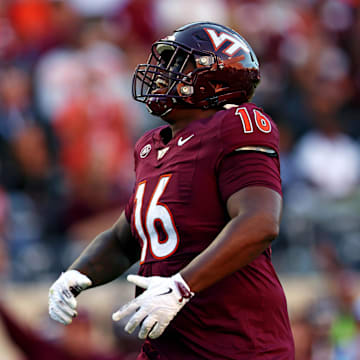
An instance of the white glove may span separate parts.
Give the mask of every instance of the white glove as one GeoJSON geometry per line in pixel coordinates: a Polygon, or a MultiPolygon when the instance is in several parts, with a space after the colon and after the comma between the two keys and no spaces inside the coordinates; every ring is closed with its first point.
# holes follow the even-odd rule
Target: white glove
{"type": "Polygon", "coordinates": [[[170,322],[182,308],[194,295],[179,272],[171,277],[161,277],[157,276],[149,277],[144,277],[136,275],[128,275],[127,280],[142,288],[148,289],[145,292],[123,306],[111,316],[114,321],[118,321],[130,314],[134,313],[125,327],[125,331],[132,333],[137,326],[141,324],[138,336],[140,339],[144,339],[148,336],[152,339],[159,337],[164,331],[170,322]]]}
{"type": "Polygon", "coordinates": [[[92,283],[90,279],[76,270],[68,270],[59,277],[50,288],[48,301],[49,307],[49,314],[51,318],[65,325],[72,323],[72,318],[77,315],[76,306],[77,308],[77,302],[73,293],[77,294],[91,285],[92,283]]]}

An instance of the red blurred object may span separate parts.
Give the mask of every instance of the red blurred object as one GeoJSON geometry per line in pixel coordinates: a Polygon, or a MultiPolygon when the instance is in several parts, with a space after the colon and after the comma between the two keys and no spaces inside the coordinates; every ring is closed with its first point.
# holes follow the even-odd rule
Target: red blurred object
{"type": "Polygon", "coordinates": [[[23,41],[31,43],[36,42],[46,37],[52,27],[51,14],[51,2],[44,0],[16,0],[8,7],[8,14],[11,22],[17,34],[23,41]]]}

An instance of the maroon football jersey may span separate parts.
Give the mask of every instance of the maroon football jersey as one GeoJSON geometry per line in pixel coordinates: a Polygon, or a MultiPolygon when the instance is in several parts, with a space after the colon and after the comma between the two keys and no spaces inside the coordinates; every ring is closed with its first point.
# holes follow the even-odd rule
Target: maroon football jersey
{"type": "MultiPolygon", "coordinates": [[[[135,161],[136,181],[134,193],[126,209],[126,215],[131,225],[133,234],[139,241],[142,247],[139,274],[145,276],[170,276],[179,271],[211,243],[230,219],[226,209],[226,201],[231,194],[247,186],[266,186],[281,193],[278,152],[279,135],[275,123],[256,106],[249,103],[241,106],[218,112],[211,117],[195,121],[177,133],[175,137],[165,144],[163,138],[169,135],[169,126],[160,127],[145,134],[135,145],[135,161]],[[262,146],[274,150],[276,156],[272,157],[258,152],[238,151],[248,146],[262,146]]],[[[227,359],[249,360],[293,360],[294,350],[284,293],[271,263],[270,248],[250,264],[199,293],[184,307],[170,324],[162,336],[155,340],[147,340],[143,351],[152,353],[151,357],[158,358],[153,354],[158,351],[160,359],[185,360],[201,359],[218,360],[227,359]]]]}

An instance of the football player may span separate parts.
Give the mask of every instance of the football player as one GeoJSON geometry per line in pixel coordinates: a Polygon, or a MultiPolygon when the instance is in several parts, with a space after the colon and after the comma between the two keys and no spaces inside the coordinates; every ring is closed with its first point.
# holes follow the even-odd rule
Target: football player
{"type": "Polygon", "coordinates": [[[70,267],[52,286],[49,293],[49,311],[52,318],[64,324],[70,323],[76,314],[76,295],[87,288],[104,284],[118,277],[135,261],[140,260],[139,275],[128,275],[128,280],[137,286],[137,296],[113,314],[114,322],[130,315],[125,330],[131,333],[137,329],[139,337],[145,341],[138,359],[279,360],[294,360],[294,349],[285,296],[271,262],[271,243],[278,235],[282,204],[281,183],[279,169],[279,132],[274,122],[261,108],[249,102],[260,79],[258,59],[246,40],[230,28],[210,22],[198,22],[179,28],[172,34],[154,43],[147,63],[138,65],[133,78],[133,98],[146,104],[151,113],[161,117],[167,124],[146,133],[137,143],[134,150],[136,179],[133,195],[117,222],[109,229],[97,236],[70,267]],[[133,241],[138,241],[141,248],[140,256],[134,249],[133,241]]]}

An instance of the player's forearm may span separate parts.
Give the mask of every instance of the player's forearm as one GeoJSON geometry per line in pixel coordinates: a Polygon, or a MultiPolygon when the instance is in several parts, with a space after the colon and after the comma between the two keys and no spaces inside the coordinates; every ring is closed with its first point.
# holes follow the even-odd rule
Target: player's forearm
{"type": "Polygon", "coordinates": [[[114,226],[98,235],[85,249],[81,254],[69,268],[77,270],[89,277],[92,282],[92,287],[104,284],[115,279],[123,273],[131,264],[137,260],[137,249],[134,249],[135,245],[132,240],[131,231],[123,212],[119,219],[114,226]]]}
{"type": "Polygon", "coordinates": [[[127,269],[130,264],[129,261],[115,245],[116,239],[113,231],[109,229],[98,235],[85,249],[70,267],[69,270],[74,269],[79,271],[89,277],[92,282],[92,286],[96,286],[104,284],[113,280],[122,274],[127,269]]]}
{"type": "Polygon", "coordinates": [[[242,216],[238,216],[232,219],[224,228],[210,246],[206,249],[182,270],[181,274],[186,281],[192,291],[197,292],[206,288],[250,263],[264,251],[278,234],[278,225],[272,218],[268,218],[262,214],[253,215],[249,214],[242,216]]]}

